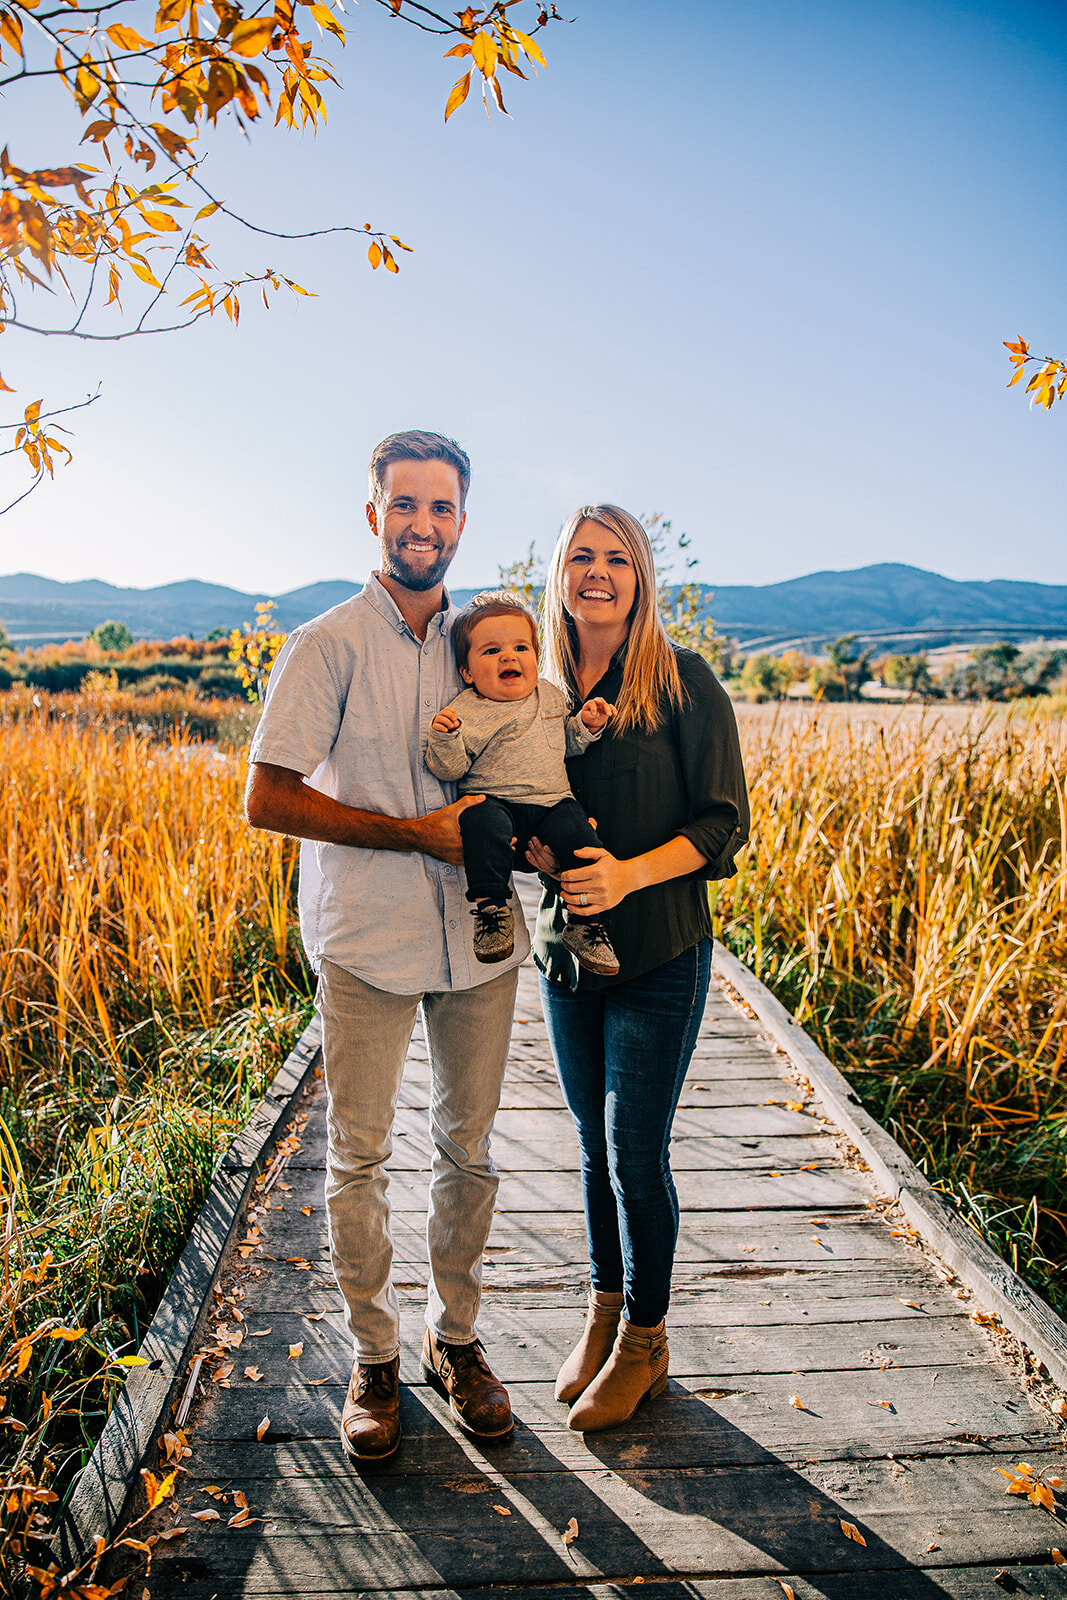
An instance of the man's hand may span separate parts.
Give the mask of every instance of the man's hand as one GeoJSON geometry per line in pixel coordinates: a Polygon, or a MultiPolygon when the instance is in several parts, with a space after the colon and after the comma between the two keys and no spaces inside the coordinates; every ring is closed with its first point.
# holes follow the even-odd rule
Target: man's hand
{"type": "Polygon", "coordinates": [[[413,821],[408,825],[413,831],[413,848],[419,852],[433,856],[451,865],[459,866],[463,863],[462,845],[458,819],[462,812],[470,806],[480,804],[485,800],[482,794],[461,797],[450,805],[439,809],[413,821]]]}
{"type": "Polygon", "coordinates": [[[446,707],[437,713],[431,723],[431,728],[436,731],[444,733],[452,733],[458,731],[461,726],[461,720],[451,707],[446,707]]]}
{"type": "Polygon", "coordinates": [[[588,730],[593,733],[599,733],[616,713],[616,706],[608,702],[601,697],[594,697],[584,704],[579,713],[580,719],[588,730]]]}

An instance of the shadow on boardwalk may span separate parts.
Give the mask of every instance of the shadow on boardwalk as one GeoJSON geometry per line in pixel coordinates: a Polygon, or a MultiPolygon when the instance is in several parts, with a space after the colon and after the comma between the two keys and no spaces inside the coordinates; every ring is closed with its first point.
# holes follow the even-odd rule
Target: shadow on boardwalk
{"type": "Polygon", "coordinates": [[[513,1440],[488,1452],[463,1439],[418,1369],[425,1263],[427,1065],[421,1035],[413,1039],[392,1166],[396,1266],[404,1335],[401,1455],[374,1475],[359,1476],[343,1458],[337,1432],[351,1358],[325,1248],[322,1190],[325,1132],[321,1082],[302,1105],[301,1148],[271,1195],[251,1206],[259,1242],[229,1262],[201,1332],[202,1347],[221,1352],[190,1421],[191,1452],[177,1504],[159,1517],[188,1531],[158,1548],[146,1585],[153,1600],[181,1597],[479,1594],[490,1588],[528,1594],[545,1587],[561,1600],[642,1582],[648,1595],[770,1600],[792,1589],[798,1600],[928,1600],[1014,1593],[1067,1597],[1067,1582],[1049,1554],[1067,1535],[1050,1514],[1006,1493],[1001,1468],[1024,1456],[1034,1467],[1065,1459],[1053,1422],[1037,1411],[969,1313],[974,1307],[888,1214],[811,1096],[749,1018],[714,987],[677,1118],[673,1157],[684,1212],[671,1315],[672,1385],[625,1429],[586,1438],[570,1433],[551,1392],[555,1370],[581,1327],[585,1259],[575,1143],[550,1064],[532,973],[523,971],[513,1052],[493,1152],[504,1177],[484,1268],[483,1334],[493,1366],[510,1388],[517,1420],[513,1440]],[[234,1527],[242,1494],[255,1521],[234,1527]],[[560,1536],[574,1518],[579,1535],[567,1546],[560,1536]]]}

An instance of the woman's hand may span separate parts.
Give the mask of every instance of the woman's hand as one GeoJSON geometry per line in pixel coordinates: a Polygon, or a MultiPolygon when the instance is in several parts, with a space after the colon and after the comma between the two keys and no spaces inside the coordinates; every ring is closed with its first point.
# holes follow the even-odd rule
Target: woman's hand
{"type": "Polygon", "coordinates": [[[587,864],[562,873],[560,881],[565,905],[583,916],[596,916],[618,904],[642,884],[635,862],[618,860],[604,848],[582,847],[573,852],[577,857],[586,858],[587,864]]]}
{"type": "Polygon", "coordinates": [[[558,879],[560,871],[559,863],[553,852],[544,845],[537,837],[533,836],[529,840],[526,853],[526,860],[535,870],[548,876],[558,879]]]}

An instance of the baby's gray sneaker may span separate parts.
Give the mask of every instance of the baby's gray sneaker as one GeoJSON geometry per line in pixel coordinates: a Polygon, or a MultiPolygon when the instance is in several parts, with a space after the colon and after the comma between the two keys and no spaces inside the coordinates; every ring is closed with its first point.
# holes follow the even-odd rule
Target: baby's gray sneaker
{"type": "Polygon", "coordinates": [[[566,949],[572,953],[583,967],[596,974],[604,976],[615,976],[619,971],[619,963],[604,925],[597,920],[583,921],[569,920],[562,934],[562,942],[566,949]]]}
{"type": "Polygon", "coordinates": [[[475,917],[474,950],[476,959],[483,963],[495,963],[506,959],[514,953],[514,928],[513,915],[510,906],[486,902],[475,907],[472,913],[475,917]]]}

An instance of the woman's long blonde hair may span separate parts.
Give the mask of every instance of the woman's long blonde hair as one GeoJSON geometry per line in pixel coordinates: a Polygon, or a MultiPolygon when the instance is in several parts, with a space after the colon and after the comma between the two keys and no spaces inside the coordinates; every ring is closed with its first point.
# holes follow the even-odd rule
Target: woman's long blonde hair
{"type": "Polygon", "coordinates": [[[623,681],[617,700],[616,728],[621,734],[635,727],[650,733],[663,721],[669,707],[681,707],[684,695],[674,652],[657,609],[657,585],[652,548],[645,529],[635,517],[616,505],[604,504],[579,507],[562,528],[552,555],[545,586],[542,661],[544,673],[564,686],[575,700],[581,697],[578,685],[579,646],[576,624],[564,606],[564,576],[569,549],[582,522],[593,521],[608,530],[630,554],[636,575],[636,592],[623,664],[623,681]]]}

